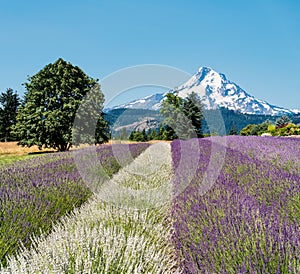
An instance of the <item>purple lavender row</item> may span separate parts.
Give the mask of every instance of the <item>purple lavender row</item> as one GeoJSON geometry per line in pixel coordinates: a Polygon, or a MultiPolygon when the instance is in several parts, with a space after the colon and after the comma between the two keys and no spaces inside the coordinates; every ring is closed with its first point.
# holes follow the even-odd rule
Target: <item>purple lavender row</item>
{"type": "MultiPolygon", "coordinates": [[[[299,226],[300,214],[299,210],[300,194],[300,176],[294,172],[289,172],[274,165],[267,155],[263,155],[264,150],[267,154],[271,149],[263,147],[271,144],[257,138],[235,137],[234,141],[237,146],[243,142],[242,152],[227,147],[225,160],[221,171],[211,188],[206,194],[202,196],[203,178],[211,158],[212,139],[197,140],[201,152],[198,158],[197,170],[194,177],[184,191],[174,201],[171,215],[173,219],[174,229],[172,241],[176,248],[177,256],[184,273],[299,273],[300,269],[300,235],[299,226]],[[260,157],[252,158],[248,156],[247,141],[250,149],[261,147],[260,157]],[[255,141],[259,142],[254,145],[255,141]]],[[[179,164],[182,153],[182,141],[173,141],[172,147],[174,167],[177,175],[174,181],[175,193],[184,178],[179,174],[189,174],[181,169],[179,164]]],[[[273,153],[284,154],[282,146],[277,145],[278,153],[273,146],[273,153]]],[[[299,144],[294,140],[287,140],[287,145],[291,142],[296,148],[299,144]]],[[[189,140],[190,144],[194,145],[195,140],[189,140]]],[[[276,144],[284,145],[280,139],[276,144]]],[[[219,145],[220,152],[225,148],[219,145]]],[[[194,154],[191,148],[190,154],[194,154]]],[[[287,153],[291,153],[288,148],[287,153]]]]}
{"type": "MultiPolygon", "coordinates": [[[[44,234],[50,231],[53,222],[57,221],[61,216],[71,211],[85,202],[92,194],[88,184],[83,180],[79,172],[72,152],[63,152],[34,157],[29,160],[18,162],[10,166],[1,169],[0,176],[0,261],[5,264],[5,256],[15,253],[19,248],[20,241],[26,246],[30,246],[32,234],[39,235],[42,229],[44,234]]],[[[105,172],[105,175],[109,177],[116,172],[124,165],[129,162],[150,145],[141,142],[140,144],[120,145],[117,144],[112,146],[108,145],[97,147],[95,151],[96,152],[97,160],[105,172]],[[120,159],[116,159],[115,154],[122,155],[120,164],[120,159]]],[[[81,149],[80,154],[87,154],[88,149],[81,149]]]]}
{"type": "Polygon", "coordinates": [[[283,169],[296,173],[300,174],[300,138],[272,137],[266,137],[262,138],[257,136],[249,136],[245,138],[238,136],[227,136],[226,139],[227,145],[231,148],[241,151],[241,152],[246,151],[248,156],[252,158],[257,158],[264,161],[268,161],[283,169]]]}

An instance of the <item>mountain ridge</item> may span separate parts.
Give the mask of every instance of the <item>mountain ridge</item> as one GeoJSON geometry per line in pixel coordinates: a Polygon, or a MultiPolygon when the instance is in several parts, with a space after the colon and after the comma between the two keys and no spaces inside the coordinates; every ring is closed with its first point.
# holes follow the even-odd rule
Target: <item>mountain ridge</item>
{"type": "Polygon", "coordinates": [[[159,110],[162,102],[168,92],[177,93],[179,97],[186,98],[192,91],[199,95],[203,104],[206,109],[214,109],[225,108],[245,114],[267,115],[278,116],[285,114],[291,115],[300,113],[300,110],[290,109],[273,105],[261,99],[257,99],[248,93],[235,83],[227,79],[226,74],[220,73],[209,67],[200,67],[194,75],[182,85],[176,88],[174,88],[164,93],[158,93],[135,100],[128,103],[116,106],[110,109],[129,108],[159,110]]]}

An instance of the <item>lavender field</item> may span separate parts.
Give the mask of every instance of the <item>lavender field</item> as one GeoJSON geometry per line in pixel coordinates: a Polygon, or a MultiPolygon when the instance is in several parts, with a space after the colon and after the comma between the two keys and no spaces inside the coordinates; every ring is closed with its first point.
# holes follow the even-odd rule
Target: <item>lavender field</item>
{"type": "Polygon", "coordinates": [[[144,207],[142,203],[152,202],[142,195],[143,190],[149,190],[169,183],[172,173],[172,161],[170,147],[165,143],[159,143],[151,146],[117,174],[106,184],[109,196],[104,198],[102,193],[97,193],[79,209],[74,210],[72,214],[63,218],[61,222],[54,227],[52,233],[35,238],[31,249],[24,249],[15,256],[10,256],[7,268],[3,269],[1,273],[174,273],[177,265],[170,239],[169,203],[156,207],[144,207]],[[118,183],[131,189],[129,199],[126,198],[123,192],[119,192],[114,183],[118,183]],[[139,183],[142,175],[144,183],[150,182],[144,185],[139,183]],[[157,155],[161,152],[161,158],[153,157],[157,155]],[[154,173],[153,166],[156,168],[154,173]]]}
{"type": "MultiPolygon", "coordinates": [[[[210,139],[203,139],[198,141],[202,152],[199,158],[198,168],[195,176],[185,191],[175,198],[171,212],[174,228],[172,242],[175,246],[177,258],[180,262],[182,273],[300,273],[300,229],[299,225],[300,215],[300,178],[299,173],[300,141],[295,139],[247,137],[235,137],[231,136],[226,139],[226,155],[223,166],[217,180],[208,192],[202,195],[201,188],[203,188],[203,176],[210,160],[210,148],[214,142],[218,143],[222,137],[217,137],[210,139]]],[[[173,160],[176,165],[180,159],[179,154],[181,141],[172,142],[173,160]]],[[[175,184],[180,184],[175,178],[175,184]]],[[[190,140],[191,144],[196,140],[190,140]]],[[[219,150],[223,150],[221,144],[219,150]]]]}
{"type": "MultiPolygon", "coordinates": [[[[79,207],[91,197],[92,192],[88,185],[84,182],[77,169],[72,152],[56,153],[31,158],[25,161],[21,161],[9,166],[1,168],[0,178],[0,260],[2,264],[6,265],[6,256],[14,254],[20,249],[20,244],[25,247],[29,247],[31,243],[31,237],[40,235],[42,233],[46,234],[51,230],[53,223],[66,214],[71,212],[74,208],[79,207]]],[[[121,166],[118,160],[114,157],[112,146],[102,146],[96,148],[97,159],[105,172],[105,176],[110,177],[119,170],[121,166]]],[[[123,164],[128,163],[135,157],[149,146],[144,143],[142,144],[131,144],[129,148],[131,155],[125,154],[122,160],[123,164]]],[[[129,146],[116,145],[114,150],[125,150],[129,146]]],[[[77,156],[86,154],[86,149],[77,150],[77,156]]]]}
{"type": "Polygon", "coordinates": [[[300,139],[264,137],[227,136],[173,141],[170,145],[166,143],[129,145],[135,159],[115,159],[110,146],[101,147],[97,154],[101,163],[111,178],[99,192],[92,195],[90,185],[83,184],[82,179],[74,165],[74,159],[67,153],[49,155],[11,166],[2,174],[1,191],[6,211],[0,227],[3,239],[1,243],[2,259],[6,255],[1,273],[276,273],[300,273],[300,139]],[[26,244],[22,249],[16,248],[20,240],[26,244]],[[50,221],[65,216],[53,226],[50,221]],[[8,228],[13,225],[15,232],[8,228]],[[3,252],[9,247],[9,253],[3,252]],[[121,161],[123,168],[119,170],[121,161]]]}

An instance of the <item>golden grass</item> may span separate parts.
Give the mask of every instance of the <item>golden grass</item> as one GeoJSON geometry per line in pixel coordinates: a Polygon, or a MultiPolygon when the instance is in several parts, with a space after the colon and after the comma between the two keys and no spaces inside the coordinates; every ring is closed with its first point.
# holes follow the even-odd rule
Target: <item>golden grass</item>
{"type": "Polygon", "coordinates": [[[0,156],[9,156],[22,155],[26,155],[32,153],[42,152],[55,151],[52,149],[45,149],[39,150],[37,146],[33,146],[29,148],[20,146],[17,145],[17,142],[0,142],[0,156]]]}
{"type": "MultiPolygon", "coordinates": [[[[0,157],[7,156],[15,156],[26,155],[36,153],[50,152],[54,152],[56,150],[52,149],[45,149],[39,150],[37,146],[33,146],[29,148],[27,147],[18,146],[16,142],[0,142],[0,157]]],[[[108,145],[113,144],[119,143],[123,144],[136,143],[138,142],[123,140],[125,141],[115,140],[111,140],[107,143],[108,145]]],[[[159,142],[168,142],[169,144],[169,141],[168,141],[155,140],[147,142],[151,144],[159,142]]],[[[89,145],[82,145],[78,147],[80,148],[85,147],[89,145]]],[[[73,147],[71,150],[79,148],[77,147],[73,147]]]]}

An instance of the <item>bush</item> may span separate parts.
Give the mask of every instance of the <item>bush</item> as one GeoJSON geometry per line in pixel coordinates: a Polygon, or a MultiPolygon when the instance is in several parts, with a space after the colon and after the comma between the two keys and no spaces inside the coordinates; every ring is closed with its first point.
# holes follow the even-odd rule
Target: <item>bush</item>
{"type": "Polygon", "coordinates": [[[268,128],[268,133],[271,133],[273,137],[275,134],[276,136],[276,126],[274,125],[269,125],[268,128]]]}
{"type": "Polygon", "coordinates": [[[287,126],[280,128],[277,129],[277,135],[282,136],[299,135],[300,135],[300,128],[294,124],[290,123],[287,126]]]}

